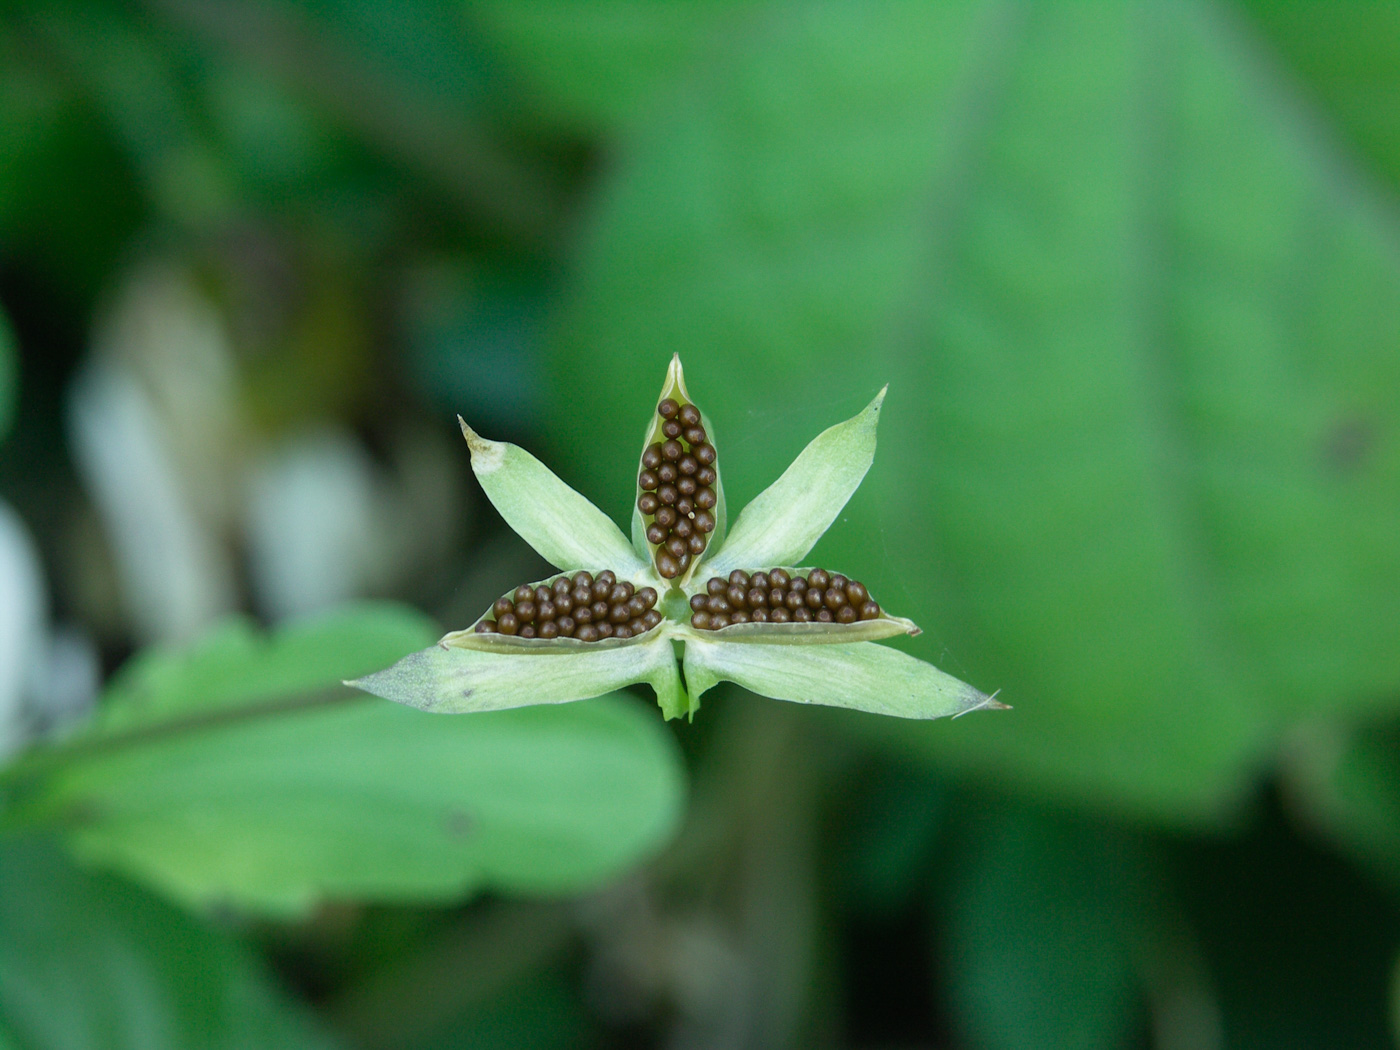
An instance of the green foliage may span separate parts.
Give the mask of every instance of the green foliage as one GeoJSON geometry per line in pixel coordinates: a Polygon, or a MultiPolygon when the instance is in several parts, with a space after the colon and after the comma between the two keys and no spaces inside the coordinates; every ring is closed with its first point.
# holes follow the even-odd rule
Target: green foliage
{"type": "MultiPolygon", "coordinates": [[[[883,5],[802,7],[722,60],[697,68],[675,103],[639,127],[597,210],[573,296],[552,340],[560,390],[606,390],[619,405],[643,396],[661,353],[681,352],[722,433],[766,432],[725,448],[727,481],[739,503],[793,453],[784,443],[888,380],[881,463],[814,558],[847,565],[874,547],[886,560],[870,584],[927,629],[920,655],[956,654],[954,671],[1016,706],[1014,718],[893,732],[940,763],[1073,798],[1189,821],[1236,803],[1285,721],[1373,708],[1399,688],[1400,532],[1394,528],[1400,461],[1380,437],[1399,423],[1400,355],[1400,267],[1394,222],[1297,119],[1291,100],[1218,10],[1206,5],[883,5]]],[[[589,426],[593,447],[626,449],[636,420],[561,398],[557,438],[589,426]]],[[[631,464],[623,454],[589,464],[603,493],[620,489],[631,464]]]]}
{"type": "Polygon", "coordinates": [[[174,908],[120,880],[83,873],[47,842],[7,842],[0,858],[0,1046],[37,1050],[293,1050],[327,1050],[334,1045],[303,1010],[278,991],[246,951],[174,908]]]}
{"type": "Polygon", "coordinates": [[[17,399],[18,377],[18,368],[12,336],[5,314],[0,310],[0,441],[4,440],[11,425],[17,399]]]}
{"type": "Polygon", "coordinates": [[[191,904],[228,902],[251,909],[294,914],[323,899],[447,900],[489,887],[529,893],[560,893],[592,886],[658,846],[672,831],[681,805],[682,781],[673,744],[631,700],[611,696],[590,703],[461,719],[440,719],[357,696],[339,682],[428,644],[433,632],[422,618],[394,607],[369,606],[338,612],[264,638],[240,622],[225,626],[188,651],[148,653],[116,680],[93,730],[17,768],[18,820],[57,823],[78,856],[142,879],[191,904]]]}

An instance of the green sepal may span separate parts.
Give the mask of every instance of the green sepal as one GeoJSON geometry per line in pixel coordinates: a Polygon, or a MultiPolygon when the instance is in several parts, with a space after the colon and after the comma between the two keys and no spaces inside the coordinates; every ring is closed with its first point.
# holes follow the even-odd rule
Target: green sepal
{"type": "Polygon", "coordinates": [[[831,427],[812,440],[784,473],[742,510],[725,544],[707,564],[709,573],[724,575],[737,568],[790,564],[801,561],[834,521],[863,479],[873,460],[879,414],[887,387],[857,416],[831,427]]]}
{"type": "Polygon", "coordinates": [[[510,527],[551,564],[565,571],[590,570],[602,563],[620,576],[633,577],[645,567],[615,523],[583,496],[568,486],[534,456],[514,444],[491,441],[478,436],[459,416],[459,423],[470,448],[472,467],[489,499],[510,527]]]}
{"type": "Polygon", "coordinates": [[[363,691],[428,712],[452,714],[571,702],[595,697],[642,681],[652,686],[663,709],[688,709],[671,641],[662,630],[637,641],[608,645],[603,642],[534,649],[530,652],[503,652],[441,644],[408,655],[388,669],[345,683],[363,691]]]}
{"type": "Polygon", "coordinates": [[[687,689],[697,698],[720,681],[732,681],[759,695],[800,703],[813,703],[906,718],[929,719],[958,715],[982,708],[999,709],[1006,705],[921,660],[872,642],[804,647],[748,644],[723,641],[695,632],[687,637],[684,666],[687,689]]]}

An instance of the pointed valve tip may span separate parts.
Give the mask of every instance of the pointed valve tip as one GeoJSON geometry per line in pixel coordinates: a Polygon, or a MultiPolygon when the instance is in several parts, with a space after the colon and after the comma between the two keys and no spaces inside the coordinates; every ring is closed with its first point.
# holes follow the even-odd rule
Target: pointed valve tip
{"type": "Polygon", "coordinates": [[[970,702],[953,717],[957,718],[977,710],[1011,710],[1012,706],[1001,702],[996,699],[999,694],[999,689],[989,695],[983,694],[976,690],[969,687],[974,696],[969,698],[970,702]]]}
{"type": "Polygon", "coordinates": [[[483,438],[468,425],[462,416],[458,414],[457,418],[462,432],[471,452],[473,469],[479,474],[497,469],[503,461],[506,447],[504,444],[483,438]]]}

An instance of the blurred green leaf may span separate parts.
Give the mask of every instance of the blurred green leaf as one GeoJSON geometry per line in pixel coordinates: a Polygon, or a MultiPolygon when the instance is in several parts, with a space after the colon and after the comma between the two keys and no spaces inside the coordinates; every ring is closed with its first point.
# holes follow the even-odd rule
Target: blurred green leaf
{"type": "Polygon", "coordinates": [[[672,830],[681,808],[682,775],[673,742],[637,702],[619,696],[553,709],[445,719],[362,698],[338,683],[428,644],[435,632],[420,616],[389,606],[367,606],[334,613],[264,638],[241,623],[230,624],[188,651],[147,653],[112,686],[97,728],[62,748],[33,756],[10,775],[18,820],[57,823],[78,855],[149,882],[177,899],[201,905],[226,901],[252,909],[293,914],[325,898],[440,901],[490,887],[530,893],[561,893],[594,885],[659,845],[672,830]]]}
{"type": "Polygon", "coordinates": [[[633,117],[659,93],[664,93],[710,44],[727,39],[771,7],[751,0],[687,0],[660,4],[637,0],[548,0],[526,4],[502,0],[470,0],[466,8],[486,39],[497,47],[524,80],[526,101],[533,117],[561,130],[583,134],[610,132],[633,117]]]}
{"type": "Polygon", "coordinates": [[[13,339],[8,322],[3,310],[0,310],[0,442],[7,436],[13,419],[18,389],[18,366],[13,339]]]}
{"type": "Polygon", "coordinates": [[[557,446],[607,494],[628,488],[628,418],[593,410],[595,398],[635,404],[664,353],[680,352],[727,442],[718,448],[737,506],[784,466],[805,434],[859,405],[858,392],[890,382],[879,452],[869,478],[810,560],[860,574],[879,598],[926,628],[913,650],[1017,707],[1014,716],[930,727],[861,726],[941,763],[1069,797],[1180,819],[1203,819],[1240,800],[1282,723],[1304,713],[1358,711],[1399,695],[1400,461],[1393,438],[1400,420],[1400,243],[1393,218],[1295,116],[1294,100],[1257,60],[1242,30],[1211,4],[887,4],[799,7],[724,60],[697,68],[674,105],[637,128],[599,200],[571,299],[554,332],[557,446]]]}
{"type": "Polygon", "coordinates": [[[981,810],[968,838],[956,844],[955,867],[946,914],[949,966],[946,974],[954,1005],[972,1044],[992,1050],[1029,1047],[1086,1050],[1126,1046],[1139,1008],[1135,953],[1142,938],[1144,873],[1132,842],[1103,829],[1021,810],[981,810]]]}
{"type": "Polygon", "coordinates": [[[0,1044],[30,1050],[173,1050],[295,1048],[329,1048],[333,1042],[313,1024],[308,1014],[285,998],[244,951],[175,909],[114,878],[85,874],[48,844],[29,840],[6,843],[0,854],[0,1015],[5,1029],[0,1044]]]}
{"type": "Polygon", "coordinates": [[[1268,41],[1303,80],[1356,148],[1394,185],[1400,184],[1400,6],[1383,0],[1342,0],[1322,5],[1305,0],[1240,0],[1268,41]]]}

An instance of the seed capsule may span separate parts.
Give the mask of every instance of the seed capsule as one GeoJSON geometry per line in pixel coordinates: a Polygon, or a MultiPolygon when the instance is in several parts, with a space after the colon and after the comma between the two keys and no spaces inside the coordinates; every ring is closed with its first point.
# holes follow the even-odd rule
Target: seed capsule
{"type": "Polygon", "coordinates": [[[697,407],[670,396],[657,404],[659,440],[646,447],[638,477],[640,492],[637,504],[658,573],[669,580],[687,571],[692,561],[702,556],[716,523],[712,512],[718,500],[712,486],[717,484],[714,447],[710,444],[697,407]]]}

